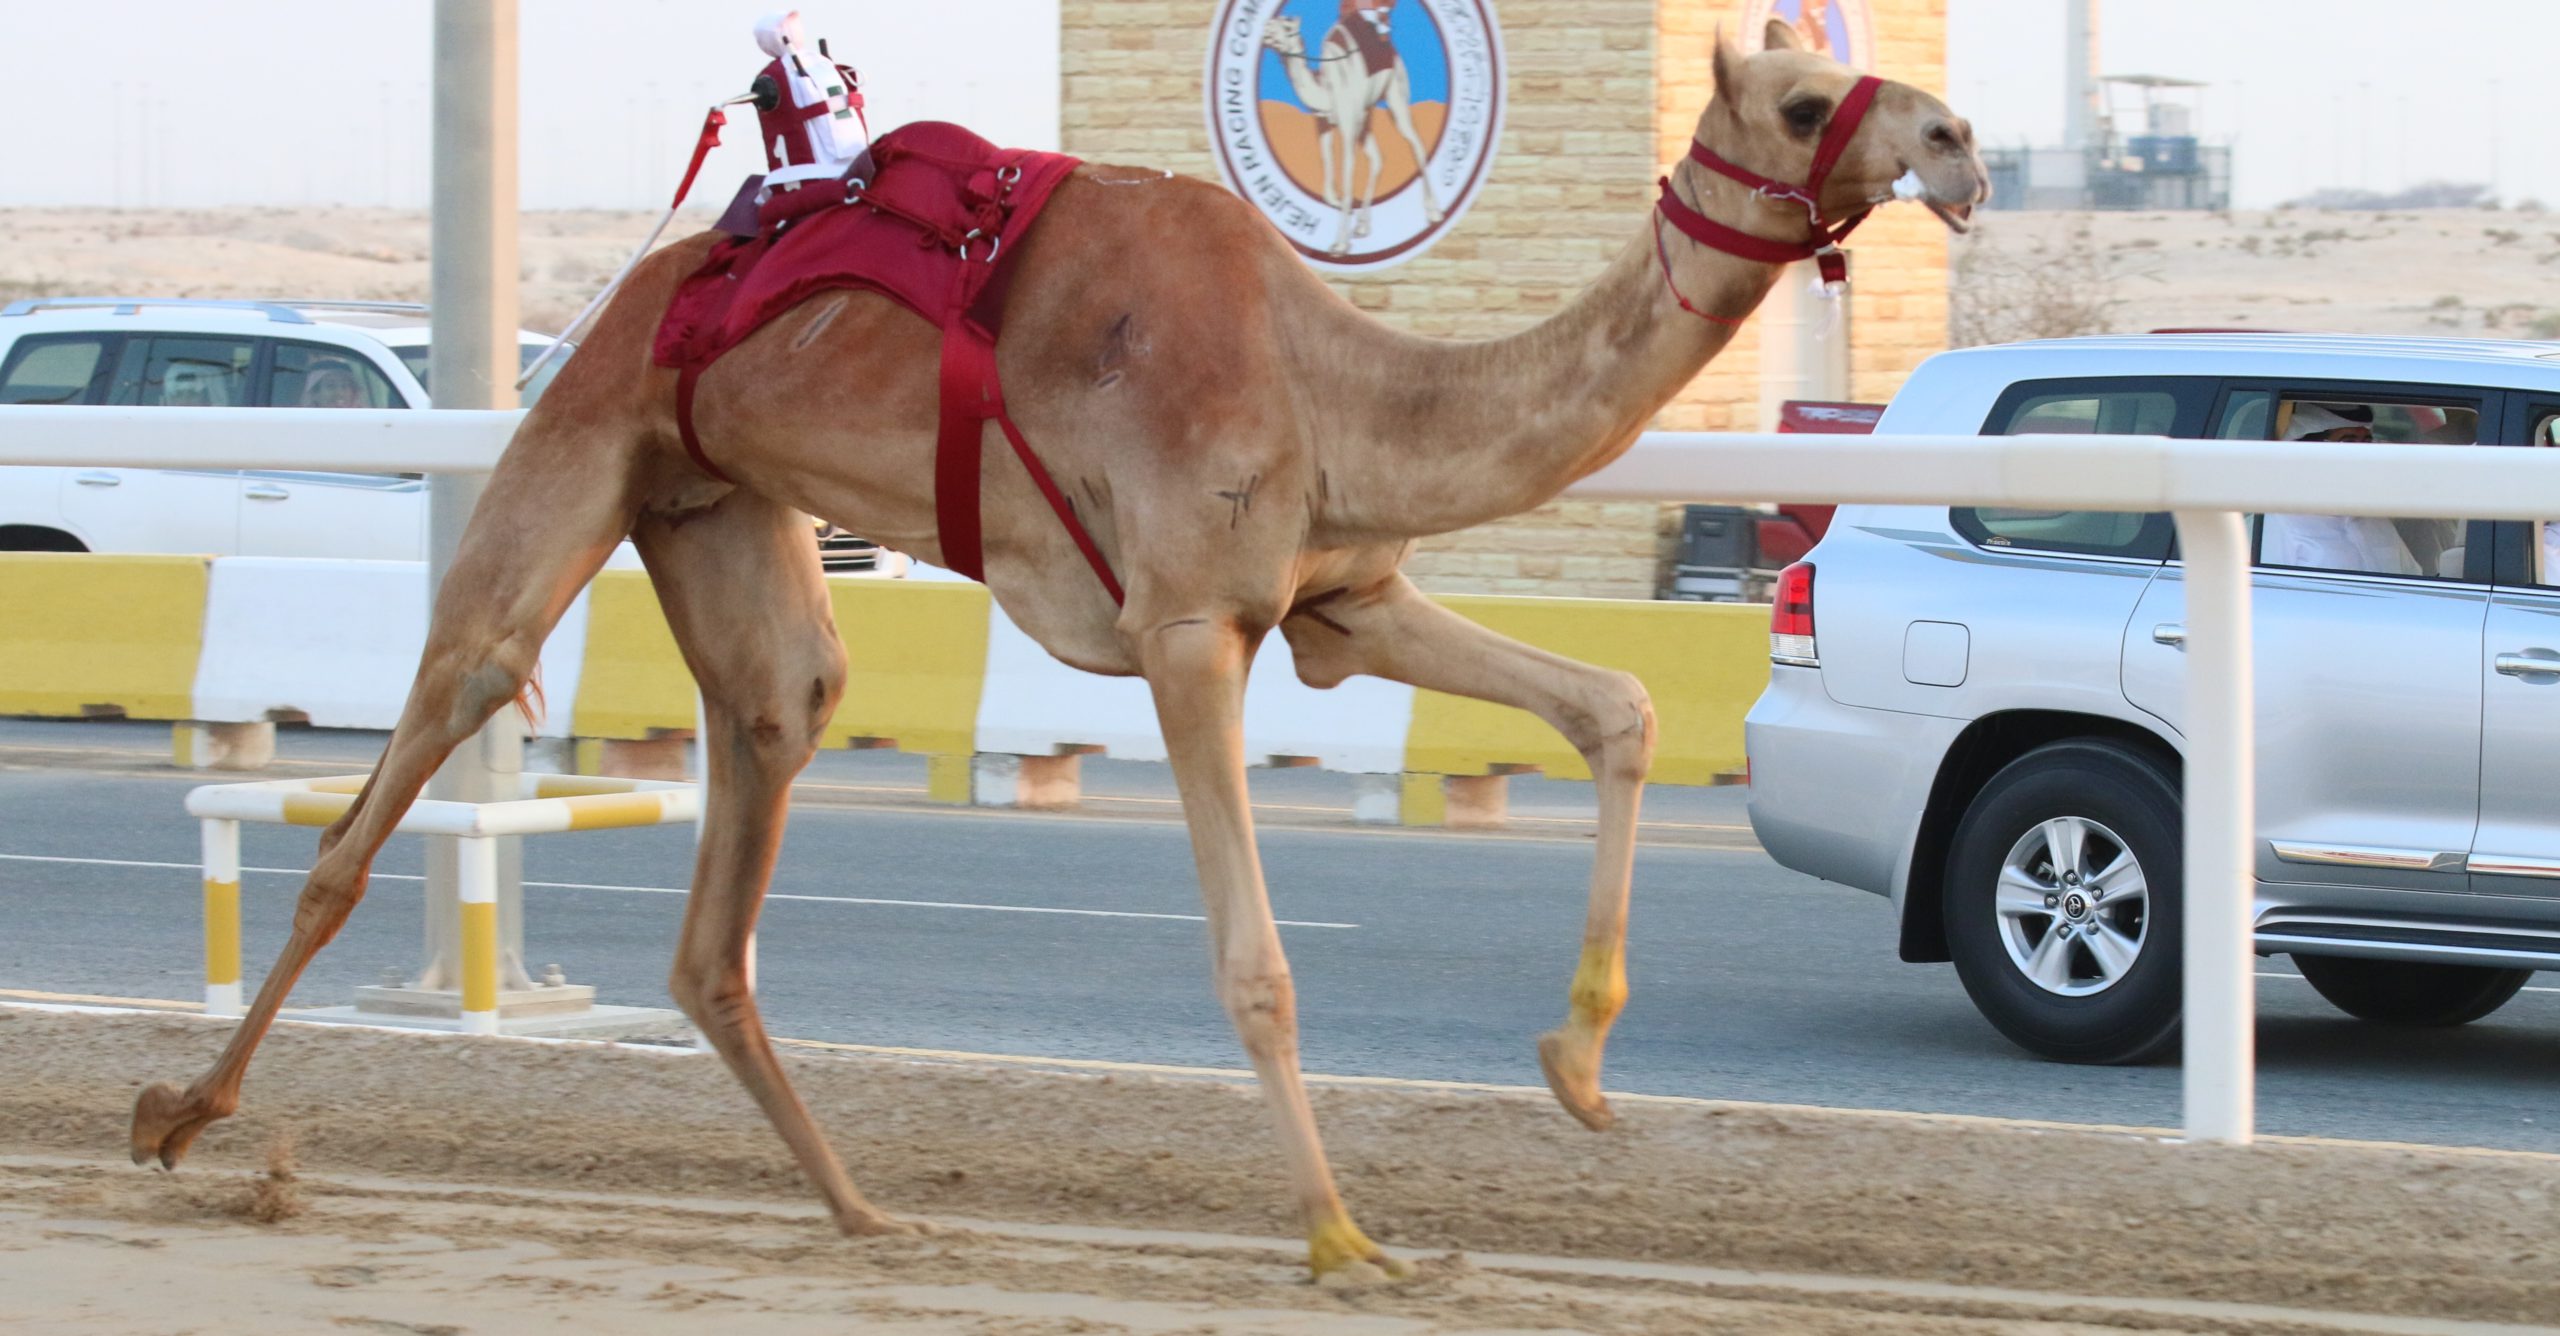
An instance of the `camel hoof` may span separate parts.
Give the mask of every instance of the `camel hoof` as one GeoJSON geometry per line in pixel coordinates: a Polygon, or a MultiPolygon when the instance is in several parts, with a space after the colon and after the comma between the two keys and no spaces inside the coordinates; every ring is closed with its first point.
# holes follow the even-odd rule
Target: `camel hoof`
{"type": "Polygon", "coordinates": [[[836,1223],[842,1235],[855,1238],[875,1238],[936,1235],[944,1232],[941,1227],[922,1221],[908,1221],[877,1211],[839,1216],[836,1223]]]}
{"type": "Polygon", "coordinates": [[[1323,1289],[1360,1290],[1384,1287],[1409,1279],[1413,1274],[1412,1265],[1382,1253],[1352,1260],[1318,1273],[1316,1283],[1323,1289]]]}
{"type": "Polygon", "coordinates": [[[136,1100],[130,1135],[132,1161],[137,1165],[146,1165],[156,1158],[164,1169],[174,1170],[180,1164],[198,1133],[224,1115],[205,1106],[177,1087],[164,1082],[148,1086],[136,1100]]]}
{"type": "Polygon", "coordinates": [[[1561,1030],[1542,1036],[1538,1043],[1540,1064],[1552,1093],[1567,1112],[1591,1131],[1605,1131],[1614,1125],[1616,1115],[1599,1089],[1597,1052],[1577,1043],[1573,1036],[1561,1030]]]}

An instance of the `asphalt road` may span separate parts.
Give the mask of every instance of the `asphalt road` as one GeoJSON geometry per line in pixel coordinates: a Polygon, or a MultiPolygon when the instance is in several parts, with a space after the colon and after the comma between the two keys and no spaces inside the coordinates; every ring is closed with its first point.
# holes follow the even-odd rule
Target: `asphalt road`
{"type": "MultiPolygon", "coordinates": [[[[1229,1067],[1241,1057],[1211,989],[1188,848],[1162,767],[1087,762],[1096,816],[1048,816],[923,809],[920,760],[834,753],[811,769],[763,925],[760,976],[768,1023],[777,1035],[844,1042],[1229,1067]]],[[[1782,871],[1748,842],[1737,791],[1657,790],[1637,867],[1629,1008],[1610,1049],[1612,1088],[1678,1095],[2173,1127],[2180,1117],[2176,1067],[2082,1068],[2037,1062],[2006,1043],[1973,1010],[1949,966],[1901,964],[1883,900],[1782,871]]],[[[1589,851],[1587,786],[1515,780],[1516,832],[1496,837],[1365,830],[1347,824],[1348,779],[1296,770],[1254,774],[1267,869],[1299,987],[1305,1065],[1318,1072],[1537,1084],[1532,1038],[1557,1020],[1576,953],[1589,851]]],[[[200,996],[197,837],[178,802],[197,778],[165,768],[166,730],[143,725],[0,723],[0,989],[184,999],[200,996]]],[[[2260,963],[2262,1131],[2560,1151],[2560,988],[2538,986],[2486,1021],[2455,1032],[2392,1032],[2340,1017],[2276,960],[2260,963]]],[[[668,1005],[664,979],[692,854],[688,828],[543,837],[527,843],[529,954],[625,1005],[668,1005]]],[[[420,949],[422,846],[403,836],[385,852],[370,897],[296,991],[300,1005],[335,1005],[420,949]]],[[[244,894],[251,984],[284,935],[314,831],[249,827],[244,894]]],[[[305,732],[288,736],[289,759],[362,770],[379,738],[305,732]]]]}

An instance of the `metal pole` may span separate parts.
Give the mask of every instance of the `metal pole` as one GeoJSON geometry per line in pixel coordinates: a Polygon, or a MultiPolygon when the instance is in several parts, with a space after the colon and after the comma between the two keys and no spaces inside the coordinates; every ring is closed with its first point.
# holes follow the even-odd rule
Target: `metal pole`
{"type": "MultiPolygon", "coordinates": [[[[516,0],[437,0],[434,11],[434,48],[430,391],[437,409],[512,409],[518,361],[517,252],[518,9],[516,0]]],[[[522,769],[522,735],[511,711],[503,711],[476,737],[458,749],[427,787],[431,798],[478,802],[514,797],[513,775],[522,769]]],[[[458,852],[452,839],[429,840],[427,922],[428,961],[417,986],[456,990],[463,982],[458,852]]],[[[452,564],[486,476],[438,474],[428,481],[430,602],[452,564]]],[[[521,842],[500,841],[495,879],[501,982],[508,988],[526,986],[521,944],[521,842]]]]}
{"type": "Polygon", "coordinates": [[[2241,514],[2213,511],[2182,511],[2175,514],[2185,566],[2187,684],[2184,828],[2184,1117],[2191,1142],[2246,1144],[2254,1135],[2254,700],[2248,527],[2241,514]]]}

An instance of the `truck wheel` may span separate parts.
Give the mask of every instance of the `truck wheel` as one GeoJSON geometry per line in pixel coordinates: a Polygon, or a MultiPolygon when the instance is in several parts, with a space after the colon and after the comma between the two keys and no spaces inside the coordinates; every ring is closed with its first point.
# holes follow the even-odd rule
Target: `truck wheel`
{"type": "Polygon", "coordinates": [[[2419,1027],[2453,1027],[2481,1019],[2511,1000],[2533,975],[2531,970],[2296,954],[2293,961],[2304,977],[2325,999],[2350,1016],[2379,1024],[2419,1027]]]}
{"type": "Polygon", "coordinates": [[[2159,765],[2128,746],[2092,739],[2055,743],[2026,754],[1997,773],[1977,794],[1956,831],[1949,858],[1943,905],[1948,945],[1960,979],[1978,1008],[2005,1036],[2040,1057],[2078,1063],[2135,1063],[2159,1055],[2176,1036],[2181,1004],[2182,817],[2177,787],[2159,765]]]}

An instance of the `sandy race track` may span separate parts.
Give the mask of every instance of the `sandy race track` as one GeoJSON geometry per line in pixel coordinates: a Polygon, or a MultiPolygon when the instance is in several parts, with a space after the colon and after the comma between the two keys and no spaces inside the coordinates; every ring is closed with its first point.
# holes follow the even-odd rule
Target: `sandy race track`
{"type": "Polygon", "coordinates": [[[192,1077],[228,1030],[195,1017],[0,1009],[0,1330],[88,1335],[134,1332],[384,1333],[865,1331],[1040,1336],[1134,1332],[1378,1333],[1484,1331],[1923,1333],[2481,1331],[2560,1320],[2560,1157],[2294,1143],[2199,1151],[2132,1134],[1666,1101],[1624,1101],[1618,1130],[1593,1137],[1536,1097],[1499,1092],[1323,1085],[1316,1096],[1350,1200],[1372,1234],[1418,1263],[1413,1280],[1374,1290],[1321,1289],[1303,1280],[1257,1095],[1231,1082],[797,1051],[793,1075],[875,1201],[945,1226],[926,1238],[847,1242],[829,1233],[776,1139],[717,1063],[682,1050],[423,1038],[288,1025],[267,1044],[240,1118],[215,1128],[177,1176],[130,1169],[121,1151],[130,1097],[145,1080],[192,1077]]]}

